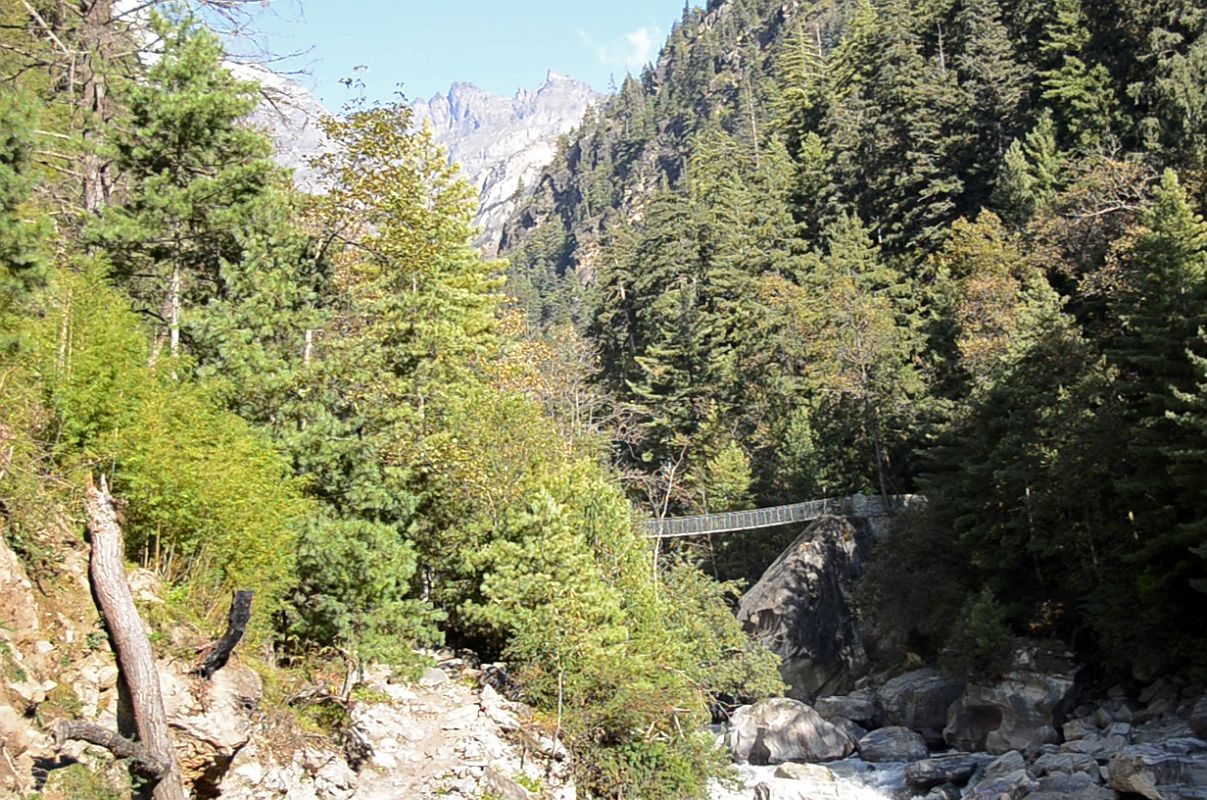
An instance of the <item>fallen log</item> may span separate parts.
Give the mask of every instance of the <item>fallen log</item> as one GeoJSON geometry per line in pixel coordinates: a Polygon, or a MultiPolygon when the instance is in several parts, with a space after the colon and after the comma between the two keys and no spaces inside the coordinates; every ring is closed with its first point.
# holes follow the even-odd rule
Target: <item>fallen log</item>
{"type": "Polygon", "coordinates": [[[138,758],[135,763],[138,768],[147,770],[153,800],[187,800],[163,704],[159,678],[152,651],[126,579],[122,535],[113,499],[102,476],[99,488],[90,483],[85,492],[85,506],[91,549],[89,574],[95,601],[109,631],[121,680],[127,689],[138,743],[86,723],[70,722],[61,727],[65,734],[88,734],[78,737],[106,747],[120,757],[138,758]]]}
{"type": "Polygon", "coordinates": [[[250,620],[253,591],[239,590],[234,593],[229,613],[227,632],[212,648],[200,667],[193,673],[207,680],[227,663],[231,654],[243,636],[250,620]]]}

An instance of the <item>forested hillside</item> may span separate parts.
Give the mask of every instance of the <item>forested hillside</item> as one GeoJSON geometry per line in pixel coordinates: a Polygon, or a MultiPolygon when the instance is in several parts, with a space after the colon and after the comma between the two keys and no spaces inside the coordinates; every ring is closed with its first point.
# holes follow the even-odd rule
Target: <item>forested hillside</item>
{"type": "Polygon", "coordinates": [[[82,529],[82,489],[104,476],[120,502],[127,557],[167,582],[168,613],[217,633],[232,587],[257,591],[245,657],[265,660],[262,669],[345,674],[344,702],[366,663],[411,666],[417,647],[448,641],[508,659],[519,694],[546,715],[541,723],[575,750],[578,787],[590,796],[667,798],[699,795],[722,759],[702,727],[720,697],[762,696],[780,687],[770,655],[747,643],[725,605],[732,588],[707,580],[688,562],[664,561],[662,575],[652,576],[648,550],[597,439],[547,402],[545,358],[503,302],[501,264],[485,261],[471,248],[472,194],[428,133],[413,127],[408,106],[354,105],[326,131],[336,146],[314,166],[328,192],[315,198],[294,193],[288,173],[272,164],[267,137],[244,124],[259,90],[222,69],[223,47],[202,22],[238,12],[238,3],[156,4],[152,14],[116,14],[110,2],[2,1],[0,27],[0,528],[34,578],[54,580],[58,563],[46,532],[82,529]]]}
{"type": "MultiPolygon", "coordinates": [[[[711,511],[857,492],[924,492],[928,508],[898,525],[864,585],[864,616],[916,652],[990,664],[1011,632],[1059,636],[1104,663],[1142,676],[1205,661],[1207,462],[1207,225],[1201,216],[1207,196],[1207,12],[1194,0],[977,0],[727,1],[685,11],[655,65],[626,83],[570,138],[506,233],[510,288],[530,318],[548,326],[553,346],[594,357],[596,386],[613,399],[613,453],[635,497],[653,511],[711,511]]],[[[719,574],[754,576],[775,552],[739,538],[715,543],[708,557],[719,574]]]]}

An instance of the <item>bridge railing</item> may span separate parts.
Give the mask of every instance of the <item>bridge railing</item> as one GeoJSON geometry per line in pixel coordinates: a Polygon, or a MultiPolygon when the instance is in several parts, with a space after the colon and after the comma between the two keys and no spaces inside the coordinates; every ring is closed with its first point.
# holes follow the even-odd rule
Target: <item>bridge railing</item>
{"type": "Polygon", "coordinates": [[[687,537],[748,530],[807,522],[826,515],[848,516],[868,518],[889,516],[904,508],[925,502],[919,495],[882,496],[878,495],[854,495],[847,497],[818,499],[790,505],[724,513],[643,520],[641,526],[648,537],[661,539],[687,537]]]}

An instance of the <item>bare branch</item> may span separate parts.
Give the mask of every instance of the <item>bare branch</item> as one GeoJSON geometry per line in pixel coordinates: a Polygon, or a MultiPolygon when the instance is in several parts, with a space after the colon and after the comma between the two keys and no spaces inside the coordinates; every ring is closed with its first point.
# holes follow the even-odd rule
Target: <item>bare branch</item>
{"type": "Polygon", "coordinates": [[[60,750],[67,741],[78,740],[103,747],[120,759],[130,759],[132,769],[137,775],[152,780],[157,780],[168,770],[168,765],[148,752],[141,744],[132,741],[98,725],[89,722],[64,720],[58,723],[53,732],[56,746],[60,750]]]}

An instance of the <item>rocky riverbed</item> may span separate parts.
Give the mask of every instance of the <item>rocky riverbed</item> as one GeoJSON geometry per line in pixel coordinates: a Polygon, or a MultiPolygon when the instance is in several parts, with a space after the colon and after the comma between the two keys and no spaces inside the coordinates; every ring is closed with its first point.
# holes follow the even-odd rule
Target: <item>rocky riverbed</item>
{"type": "Polygon", "coordinates": [[[995,682],[965,683],[928,668],[909,671],[876,687],[866,686],[851,694],[822,697],[812,704],[781,697],[737,709],[722,737],[738,765],[739,786],[714,786],[712,800],[1080,800],[1207,800],[1207,696],[1200,685],[1165,677],[1134,693],[1116,686],[1096,703],[1083,702],[1077,694],[1072,662],[1055,659],[1037,643],[1021,643],[1011,670],[995,682]]]}

